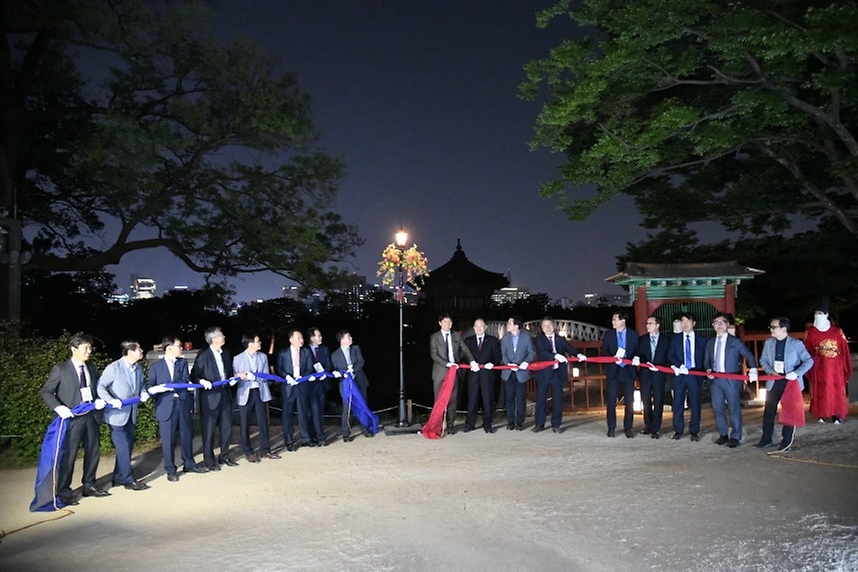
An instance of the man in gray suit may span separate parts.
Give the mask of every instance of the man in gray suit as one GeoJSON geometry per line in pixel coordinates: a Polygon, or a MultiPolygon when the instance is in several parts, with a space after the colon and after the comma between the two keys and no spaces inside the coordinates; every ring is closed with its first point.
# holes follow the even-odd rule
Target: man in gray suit
{"type": "MultiPolygon", "coordinates": [[[[351,371],[355,383],[362,398],[367,404],[367,390],[369,383],[368,378],[363,368],[365,363],[360,347],[353,344],[353,339],[348,330],[342,330],[335,335],[341,346],[331,354],[331,358],[335,372],[351,371]]],[[[352,417],[350,404],[344,400],[341,421],[342,438],[344,442],[351,442],[354,438],[351,429],[350,418],[352,417]]],[[[366,437],[372,437],[367,428],[363,428],[363,432],[366,437]]],[[[340,382],[340,393],[343,394],[342,384],[346,382],[343,378],[340,382]]]]}
{"type": "Polygon", "coordinates": [[[101,411],[92,411],[79,415],[72,414],[71,410],[83,402],[92,402],[95,397],[94,388],[99,376],[97,368],[88,362],[92,351],[92,339],[88,336],[79,334],[72,337],[68,343],[72,358],[54,366],[40,392],[42,398],[46,405],[68,424],[64,442],[62,459],[58,469],[57,496],[64,505],[74,505],[78,504],[70,488],[77,451],[83,445],[84,450],[83,477],[83,497],[99,497],[110,496],[109,492],[96,488],[97,469],[100,457],[99,432],[102,416],[101,411]]]}
{"type": "MultiPolygon", "coordinates": [[[[441,329],[430,336],[430,353],[433,363],[432,375],[435,401],[437,401],[442,384],[447,374],[448,368],[463,361],[468,361],[473,371],[478,371],[479,367],[471,352],[464,343],[459,333],[452,330],[453,321],[449,313],[442,313],[437,320],[441,329]]],[[[446,433],[455,434],[454,425],[457,407],[458,377],[457,374],[446,412],[446,433]]]]}
{"type": "Polygon", "coordinates": [[[527,332],[522,332],[521,328],[523,321],[519,316],[512,316],[507,320],[506,332],[501,341],[501,349],[502,363],[506,365],[518,366],[513,370],[501,370],[501,376],[505,385],[507,424],[507,430],[523,430],[526,402],[526,383],[529,378],[527,367],[533,361],[535,354],[531,337],[527,332]]]}
{"type": "MultiPolygon", "coordinates": [[[[110,406],[104,413],[104,419],[109,425],[116,456],[112,480],[113,486],[123,486],[127,489],[138,491],[150,488],[147,484],[138,482],[134,477],[131,462],[137,416],[137,404],[123,406],[122,400],[141,395],[143,387],[143,376],[142,369],[137,363],[143,356],[142,349],[137,341],[127,340],[121,343],[122,357],[107,366],[98,381],[97,391],[100,398],[105,400],[110,406]]],[[[148,394],[143,399],[148,399],[148,394]]]]}
{"type": "Polygon", "coordinates": [[[268,421],[264,404],[270,401],[272,397],[267,381],[259,378],[254,374],[261,373],[269,374],[269,367],[267,355],[260,351],[261,341],[257,335],[243,335],[242,344],[245,350],[233,358],[233,371],[240,379],[237,386],[236,398],[239,406],[240,432],[239,440],[248,462],[253,463],[259,463],[261,457],[272,459],[280,459],[280,455],[271,452],[268,430],[268,421]],[[254,452],[250,438],[250,417],[255,412],[258,429],[260,446],[259,457],[254,452]]]}

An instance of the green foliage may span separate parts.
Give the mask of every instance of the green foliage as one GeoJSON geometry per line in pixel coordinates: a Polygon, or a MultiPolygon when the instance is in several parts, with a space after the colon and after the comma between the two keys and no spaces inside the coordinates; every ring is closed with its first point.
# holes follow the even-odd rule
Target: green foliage
{"type": "Polygon", "coordinates": [[[542,195],[560,198],[560,205],[572,219],[581,219],[620,192],[633,195],[649,229],[668,229],[691,221],[714,220],[728,229],[751,234],[779,233],[797,218],[819,223],[824,213],[846,229],[853,242],[858,234],[858,131],[855,120],[858,103],[858,34],[858,6],[832,0],[754,0],[742,3],[687,0],[586,0],[579,2],[562,1],[539,16],[540,26],[566,14],[591,32],[591,36],[559,45],[547,58],[527,64],[522,96],[534,99],[546,85],[551,97],[537,120],[533,147],[545,147],[568,156],[558,178],[543,185],[542,195]]]}

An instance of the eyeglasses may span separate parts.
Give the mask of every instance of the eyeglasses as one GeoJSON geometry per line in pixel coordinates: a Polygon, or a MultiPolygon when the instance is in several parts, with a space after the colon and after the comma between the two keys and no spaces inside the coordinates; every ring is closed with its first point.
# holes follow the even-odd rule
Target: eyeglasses
{"type": "Polygon", "coordinates": [[[714,322],[713,320],[713,325],[725,325],[729,322],[722,320],[715,320],[714,322]]]}
{"type": "Polygon", "coordinates": [[[769,328],[769,330],[774,330],[782,328],[782,326],[777,325],[770,325],[769,328]]]}

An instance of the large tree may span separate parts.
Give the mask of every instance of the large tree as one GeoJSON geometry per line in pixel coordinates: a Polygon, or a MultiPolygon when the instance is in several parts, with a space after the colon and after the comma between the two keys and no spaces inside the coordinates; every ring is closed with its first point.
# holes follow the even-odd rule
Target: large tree
{"type": "Polygon", "coordinates": [[[546,58],[527,65],[528,80],[522,87],[523,96],[535,99],[546,86],[549,98],[538,118],[534,143],[567,156],[557,179],[542,185],[543,196],[558,197],[570,218],[581,219],[620,192],[633,195],[649,229],[683,228],[690,221],[715,220],[730,230],[756,234],[779,233],[801,220],[807,225],[833,219],[858,243],[858,65],[858,6],[853,2],[826,0],[585,0],[578,2],[563,1],[540,15],[539,23],[546,26],[553,17],[568,15],[591,34],[584,39],[567,39],[546,58]]]}
{"type": "Polygon", "coordinates": [[[33,258],[27,268],[55,271],[97,271],[132,251],[164,247],[192,269],[213,277],[248,272],[272,271],[304,283],[320,283],[360,243],[355,230],[330,210],[345,166],[318,149],[309,100],[292,74],[282,70],[278,62],[246,41],[223,42],[210,31],[205,4],[194,0],[156,3],[139,0],[90,0],[70,1],[10,0],[0,10],[0,134],[0,202],[30,230],[33,258]]]}

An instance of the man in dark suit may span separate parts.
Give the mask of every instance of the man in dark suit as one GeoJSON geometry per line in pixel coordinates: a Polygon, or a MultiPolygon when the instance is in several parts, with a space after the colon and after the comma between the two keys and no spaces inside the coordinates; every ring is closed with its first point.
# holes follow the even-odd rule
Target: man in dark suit
{"type": "MultiPolygon", "coordinates": [[[[229,449],[232,427],[232,398],[229,386],[223,385],[212,389],[212,380],[216,381],[233,378],[233,360],[229,353],[223,349],[225,337],[219,327],[210,327],[205,332],[205,340],[210,346],[198,354],[191,372],[191,380],[204,386],[205,390],[200,394],[200,405],[202,414],[203,452],[205,465],[209,470],[220,471],[221,465],[238,466],[237,462],[230,458],[229,449]],[[216,427],[219,431],[220,443],[219,456],[214,456],[214,435],[216,427]]],[[[229,384],[234,386],[235,380],[229,384]]]]}
{"type": "MultiPolygon", "coordinates": [[[[463,361],[469,362],[472,368],[476,363],[470,351],[464,343],[459,333],[452,330],[453,321],[450,315],[443,312],[439,317],[438,322],[441,329],[430,336],[430,356],[433,362],[432,375],[435,401],[437,401],[440,390],[447,373],[448,368],[463,361]]],[[[446,411],[446,433],[451,435],[455,433],[454,426],[457,410],[458,374],[457,375],[446,411]]]]}
{"type": "MultiPolygon", "coordinates": [[[[364,370],[365,362],[359,346],[353,345],[353,338],[348,330],[341,330],[335,335],[340,345],[331,356],[332,365],[334,370],[340,372],[347,371],[352,373],[354,381],[363,400],[367,404],[367,390],[369,383],[368,378],[364,370]]],[[[342,440],[347,443],[354,439],[351,429],[350,419],[352,418],[350,405],[344,398],[341,422],[342,440]]],[[[366,437],[374,436],[364,427],[363,432],[366,437]]],[[[342,385],[346,381],[340,380],[340,394],[343,395],[343,389],[342,385]]]]}
{"type": "Polygon", "coordinates": [[[306,403],[307,393],[301,394],[301,387],[307,383],[296,384],[296,379],[313,373],[313,356],[308,348],[302,347],[304,342],[303,335],[299,329],[292,329],[289,333],[289,346],[279,352],[277,360],[277,374],[288,381],[281,387],[282,407],[282,426],[284,438],[284,444],[288,451],[293,452],[303,445],[312,445],[311,440],[306,403]],[[296,443],[293,438],[294,430],[293,413],[297,409],[300,440],[296,443]]]}
{"type": "Polygon", "coordinates": [[[483,428],[486,433],[494,433],[493,423],[495,408],[495,386],[497,375],[492,369],[493,365],[501,363],[500,343],[497,337],[485,333],[486,327],[485,321],[481,318],[477,318],[473,324],[474,335],[464,339],[464,343],[471,353],[478,364],[485,365],[484,369],[471,370],[468,374],[468,408],[464,432],[469,432],[475,430],[478,408],[481,398],[483,409],[483,428]]]}
{"type": "Polygon", "coordinates": [[[660,334],[660,319],[654,315],[648,317],[646,323],[646,335],[640,336],[637,353],[643,366],[639,369],[640,388],[644,422],[644,429],[640,432],[645,435],[649,434],[654,439],[659,439],[662,424],[666,374],[651,366],[668,366],[668,356],[669,334],[660,334]]]}
{"type": "Polygon", "coordinates": [[[552,403],[551,424],[553,432],[559,433],[563,415],[563,387],[568,381],[567,356],[578,355],[579,359],[587,359],[582,353],[576,351],[564,337],[556,334],[554,320],[549,317],[544,317],[541,322],[542,333],[534,340],[535,357],[536,362],[549,361],[559,361],[560,363],[550,367],[536,371],[537,395],[534,432],[544,431],[547,414],[547,401],[549,388],[552,396],[552,403]]]}
{"type": "MultiPolygon", "coordinates": [[[[72,337],[69,343],[71,359],[54,366],[41,389],[40,394],[45,404],[68,424],[63,447],[63,456],[58,470],[56,496],[65,505],[75,505],[79,503],[70,489],[77,452],[82,443],[84,450],[84,471],[82,479],[84,497],[108,497],[110,493],[96,487],[97,471],[100,457],[99,430],[102,419],[102,411],[95,410],[79,415],[73,415],[71,409],[84,402],[94,402],[99,372],[95,366],[88,363],[92,350],[92,339],[88,336],[79,334],[72,337]]],[[[102,410],[105,403],[99,400],[102,410]]]]}
{"type": "MultiPolygon", "coordinates": [[[[309,406],[311,435],[313,444],[323,446],[327,445],[323,424],[323,415],[327,392],[330,387],[330,378],[325,377],[321,379],[307,382],[309,394],[308,400],[309,406]]],[[[330,351],[327,347],[322,345],[322,334],[318,328],[312,327],[307,329],[306,336],[309,341],[308,347],[313,357],[313,369],[314,373],[333,372],[330,351]]]]}
{"type": "Polygon", "coordinates": [[[668,361],[675,374],[673,402],[673,416],[674,440],[679,440],[683,437],[685,423],[684,416],[685,399],[687,394],[690,410],[689,429],[692,441],[699,441],[699,434],[702,404],[702,389],[703,377],[688,374],[692,370],[703,371],[707,338],[694,330],[696,323],[696,315],[688,311],[680,312],[680,324],[681,332],[671,338],[668,351],[668,361]]]}
{"type": "Polygon", "coordinates": [[[187,362],[183,356],[183,348],[181,340],[173,336],[165,336],[161,342],[165,357],[152,364],[149,368],[147,381],[144,387],[145,391],[154,396],[155,416],[158,421],[160,439],[162,443],[163,464],[169,482],[177,482],[179,479],[175,462],[175,449],[177,432],[182,453],[183,473],[205,473],[209,470],[196,464],[193,453],[193,433],[191,415],[194,403],[194,392],[190,390],[169,390],[163,386],[168,383],[181,384],[190,384],[190,374],[187,362]]]}
{"type": "Polygon", "coordinates": [[[613,313],[612,320],[612,329],[605,332],[601,350],[603,356],[612,356],[617,358],[618,362],[606,364],[606,406],[607,436],[611,438],[615,437],[616,421],[616,408],[619,396],[623,396],[625,407],[623,426],[625,437],[634,438],[633,428],[634,416],[634,391],[639,361],[637,354],[638,336],[637,332],[626,327],[628,316],[626,310],[613,313]],[[634,359],[631,367],[619,362],[623,359],[634,359]]]}
{"type": "Polygon", "coordinates": [[[526,384],[530,376],[527,368],[534,359],[535,355],[531,336],[528,332],[520,330],[523,320],[518,316],[513,316],[508,319],[505,333],[501,341],[501,358],[504,365],[518,366],[516,370],[501,370],[501,377],[504,381],[504,387],[506,399],[507,430],[514,430],[522,431],[526,408],[526,384]]]}
{"type": "Polygon", "coordinates": [[[743,436],[743,427],[741,409],[741,389],[744,384],[740,381],[718,377],[718,373],[726,373],[737,374],[744,373],[742,358],[746,360],[750,368],[749,375],[751,382],[757,381],[756,359],[753,354],[742,341],[735,336],[728,333],[728,327],[734,325],[733,314],[718,312],[713,319],[713,327],[717,336],[707,342],[704,366],[710,380],[712,405],[719,434],[716,444],[734,448],[739,445],[743,436]],[[728,425],[725,405],[729,409],[732,428],[732,433],[728,436],[728,425]]]}

